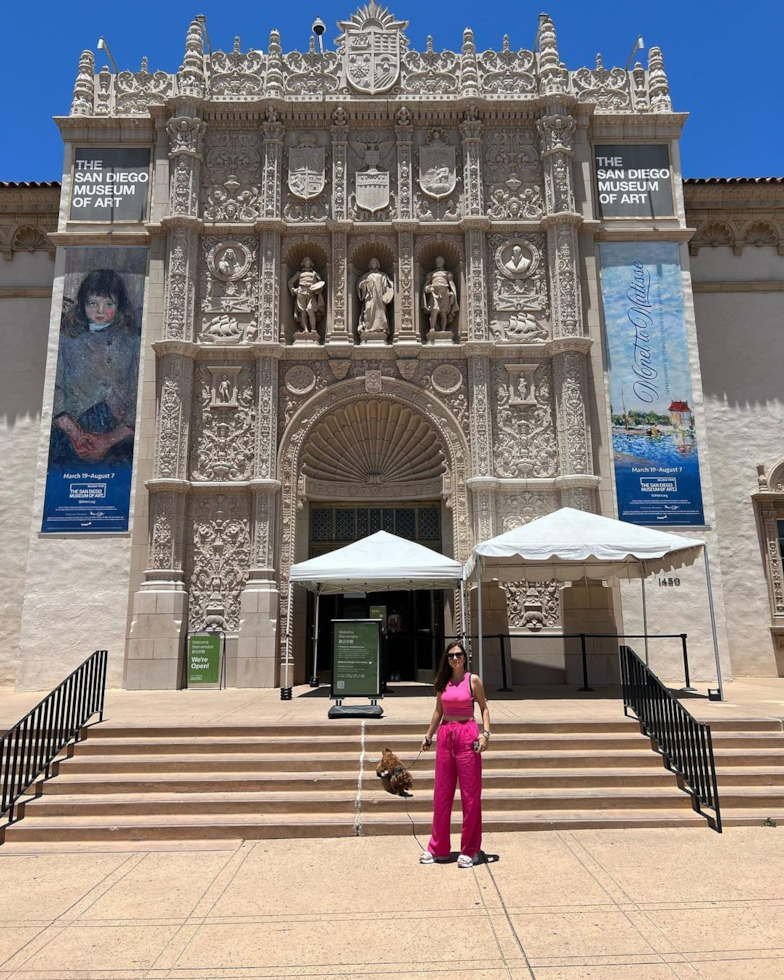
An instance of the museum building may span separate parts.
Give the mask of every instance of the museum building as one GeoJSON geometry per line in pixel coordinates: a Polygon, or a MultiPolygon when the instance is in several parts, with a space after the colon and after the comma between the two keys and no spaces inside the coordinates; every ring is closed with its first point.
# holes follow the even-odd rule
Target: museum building
{"type": "MultiPolygon", "coordinates": [[[[96,70],[92,51],[81,54],[70,116],[56,118],[65,146],[62,184],[0,184],[0,361],[5,471],[0,500],[5,569],[0,620],[0,684],[49,689],[96,647],[109,649],[109,684],[138,690],[182,687],[186,635],[211,629],[225,632],[229,687],[279,687],[289,566],[384,529],[464,561],[475,543],[566,506],[681,532],[708,542],[724,675],[778,675],[784,670],[784,454],[780,366],[784,361],[784,183],[781,178],[682,179],[678,140],[688,115],[673,110],[661,49],[650,48],[646,67],[569,69],[561,62],[553,21],[541,14],[533,50],[477,50],[469,28],[459,52],[411,49],[404,22],[373,1],[342,22],[333,45],[285,52],[274,29],[266,49],[211,51],[203,19],[191,23],[179,72],[96,70]]],[[[565,634],[640,633],[640,584],[534,582],[485,583],[486,632],[509,635],[514,682],[571,682],[577,668],[565,634]]],[[[389,627],[389,672],[402,680],[429,681],[444,637],[460,632],[460,593],[435,591],[335,596],[321,602],[319,675],[328,678],[330,620],[382,614],[389,627]]],[[[651,632],[688,635],[693,680],[715,680],[704,571],[700,565],[647,582],[651,632]]],[[[304,591],[292,591],[294,683],[308,678],[313,605],[304,591]]],[[[616,679],[615,639],[589,638],[592,680],[616,679]]],[[[652,668],[668,679],[681,676],[681,643],[651,644],[652,668]]],[[[499,646],[489,643],[484,663],[489,680],[499,677],[499,646]]]]}

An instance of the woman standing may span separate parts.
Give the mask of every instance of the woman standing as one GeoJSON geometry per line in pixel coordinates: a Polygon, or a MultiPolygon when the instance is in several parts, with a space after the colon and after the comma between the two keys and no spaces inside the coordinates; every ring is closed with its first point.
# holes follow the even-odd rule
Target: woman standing
{"type": "Polygon", "coordinates": [[[481,679],[467,670],[467,656],[463,643],[455,642],[448,645],[440,663],[434,684],[437,694],[437,703],[421,747],[424,752],[431,748],[434,733],[438,728],[434,797],[433,831],[427,850],[420,856],[420,863],[427,864],[448,859],[450,852],[450,823],[456,783],[459,778],[463,814],[461,850],[457,863],[459,868],[467,868],[479,862],[482,832],[481,801],[482,754],[486,749],[490,736],[490,716],[481,679]],[[483,730],[480,736],[474,716],[474,701],[478,702],[482,714],[483,730]]]}

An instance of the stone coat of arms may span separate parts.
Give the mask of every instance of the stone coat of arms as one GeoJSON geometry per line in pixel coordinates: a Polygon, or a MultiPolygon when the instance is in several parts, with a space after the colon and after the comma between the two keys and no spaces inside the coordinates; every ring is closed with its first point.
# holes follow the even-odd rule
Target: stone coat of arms
{"type": "Polygon", "coordinates": [[[337,25],[345,32],[341,38],[346,78],[351,87],[360,92],[372,95],[389,91],[397,82],[400,74],[402,51],[408,43],[401,31],[408,25],[406,21],[397,21],[387,9],[371,0],[348,20],[337,25]]]}
{"type": "Polygon", "coordinates": [[[358,171],[355,175],[355,194],[356,202],[359,207],[372,213],[385,209],[389,205],[390,197],[390,177],[389,172],[372,167],[365,171],[358,171]]]}
{"type": "Polygon", "coordinates": [[[439,133],[433,141],[419,149],[419,184],[423,192],[430,197],[439,200],[449,196],[455,190],[457,179],[456,154],[455,147],[447,144],[445,138],[439,133]]]}
{"type": "Polygon", "coordinates": [[[325,148],[316,145],[316,137],[309,134],[300,137],[298,146],[289,149],[289,166],[287,182],[289,189],[294,196],[307,201],[320,195],[325,186],[326,175],[325,156],[325,148]]]}

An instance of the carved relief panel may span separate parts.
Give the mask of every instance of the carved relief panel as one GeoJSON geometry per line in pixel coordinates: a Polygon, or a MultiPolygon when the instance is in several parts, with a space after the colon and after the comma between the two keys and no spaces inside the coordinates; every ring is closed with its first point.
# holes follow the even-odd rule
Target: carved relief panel
{"type": "Polygon", "coordinates": [[[422,220],[458,220],[462,215],[462,164],[459,133],[436,126],[426,130],[416,131],[414,139],[414,215],[422,220]]]}
{"type": "Polygon", "coordinates": [[[262,153],[260,132],[252,130],[218,129],[209,127],[205,143],[205,164],[202,176],[202,214],[205,220],[234,222],[255,220],[261,213],[260,189],[262,180],[261,169],[262,153]]]}
{"type": "Polygon", "coordinates": [[[506,365],[497,363],[493,365],[492,385],[495,399],[495,410],[493,422],[493,437],[496,476],[516,478],[543,478],[557,476],[558,460],[551,364],[542,361],[533,370],[533,365],[506,365]]]}
{"type": "Polygon", "coordinates": [[[490,314],[490,331],[494,339],[528,343],[545,342],[550,336],[545,235],[541,232],[516,236],[495,234],[488,236],[489,257],[491,265],[488,278],[490,314]]]}
{"type": "Polygon", "coordinates": [[[191,500],[189,528],[185,558],[185,567],[189,590],[189,630],[200,630],[208,628],[235,630],[239,627],[240,593],[247,579],[250,560],[250,499],[243,495],[198,495],[191,500]]]}
{"type": "Polygon", "coordinates": [[[396,182],[397,160],[395,132],[391,129],[369,129],[353,131],[348,141],[349,153],[348,157],[349,191],[348,216],[354,220],[387,221],[396,216],[396,201],[397,193],[396,182]]]}
{"type": "Polygon", "coordinates": [[[500,494],[497,499],[497,520],[499,532],[505,532],[525,525],[538,518],[546,515],[556,510],[559,506],[557,495],[544,492],[525,491],[516,493],[500,494]]]}
{"type": "Polygon", "coordinates": [[[484,174],[486,210],[488,217],[498,220],[538,220],[544,215],[544,203],[542,190],[543,178],[539,156],[537,135],[534,128],[526,129],[495,129],[486,131],[484,139],[484,174]]]}
{"type": "MultiPolygon", "coordinates": [[[[278,441],[281,437],[296,411],[312,396],[336,380],[330,368],[334,362],[313,361],[306,363],[292,363],[285,365],[281,364],[280,379],[278,387],[278,441]]],[[[346,361],[346,371],[351,363],[346,361]]]]}
{"type": "Polygon", "coordinates": [[[560,626],[561,614],[561,590],[556,580],[540,582],[521,580],[517,582],[510,582],[503,585],[506,595],[508,623],[511,629],[527,629],[533,633],[545,628],[556,628],[560,626]]]}
{"type": "Polygon", "coordinates": [[[254,437],[256,414],[254,394],[255,364],[235,365],[206,365],[199,363],[196,368],[192,431],[191,478],[195,481],[227,481],[252,479],[253,473],[254,437]]]}
{"type": "Polygon", "coordinates": [[[283,170],[287,180],[283,195],[283,217],[291,222],[323,221],[330,217],[331,157],[326,131],[303,131],[287,132],[285,137],[283,170]]]}
{"type": "Polygon", "coordinates": [[[227,239],[210,236],[201,238],[200,290],[202,318],[198,341],[213,344],[234,344],[254,340],[258,324],[255,318],[258,276],[258,239],[250,236],[227,239]]]}

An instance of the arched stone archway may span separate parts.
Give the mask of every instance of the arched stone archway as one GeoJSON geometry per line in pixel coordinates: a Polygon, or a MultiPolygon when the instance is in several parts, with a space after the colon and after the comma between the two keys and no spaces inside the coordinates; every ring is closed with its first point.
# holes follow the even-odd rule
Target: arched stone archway
{"type": "Polygon", "coordinates": [[[298,409],[285,430],[279,449],[278,470],[281,482],[278,535],[279,547],[278,577],[281,608],[280,622],[284,622],[289,589],[288,581],[290,565],[303,558],[297,518],[309,500],[344,499],[391,501],[427,496],[440,498],[452,514],[451,552],[459,560],[467,559],[471,545],[471,524],[466,480],[471,476],[470,455],[465,435],[449,409],[427,392],[405,381],[384,377],[372,379],[366,377],[347,380],[317,393],[298,409]],[[359,447],[350,465],[338,466],[324,444],[331,431],[346,448],[353,433],[358,443],[375,438],[375,447],[359,447]]]}

